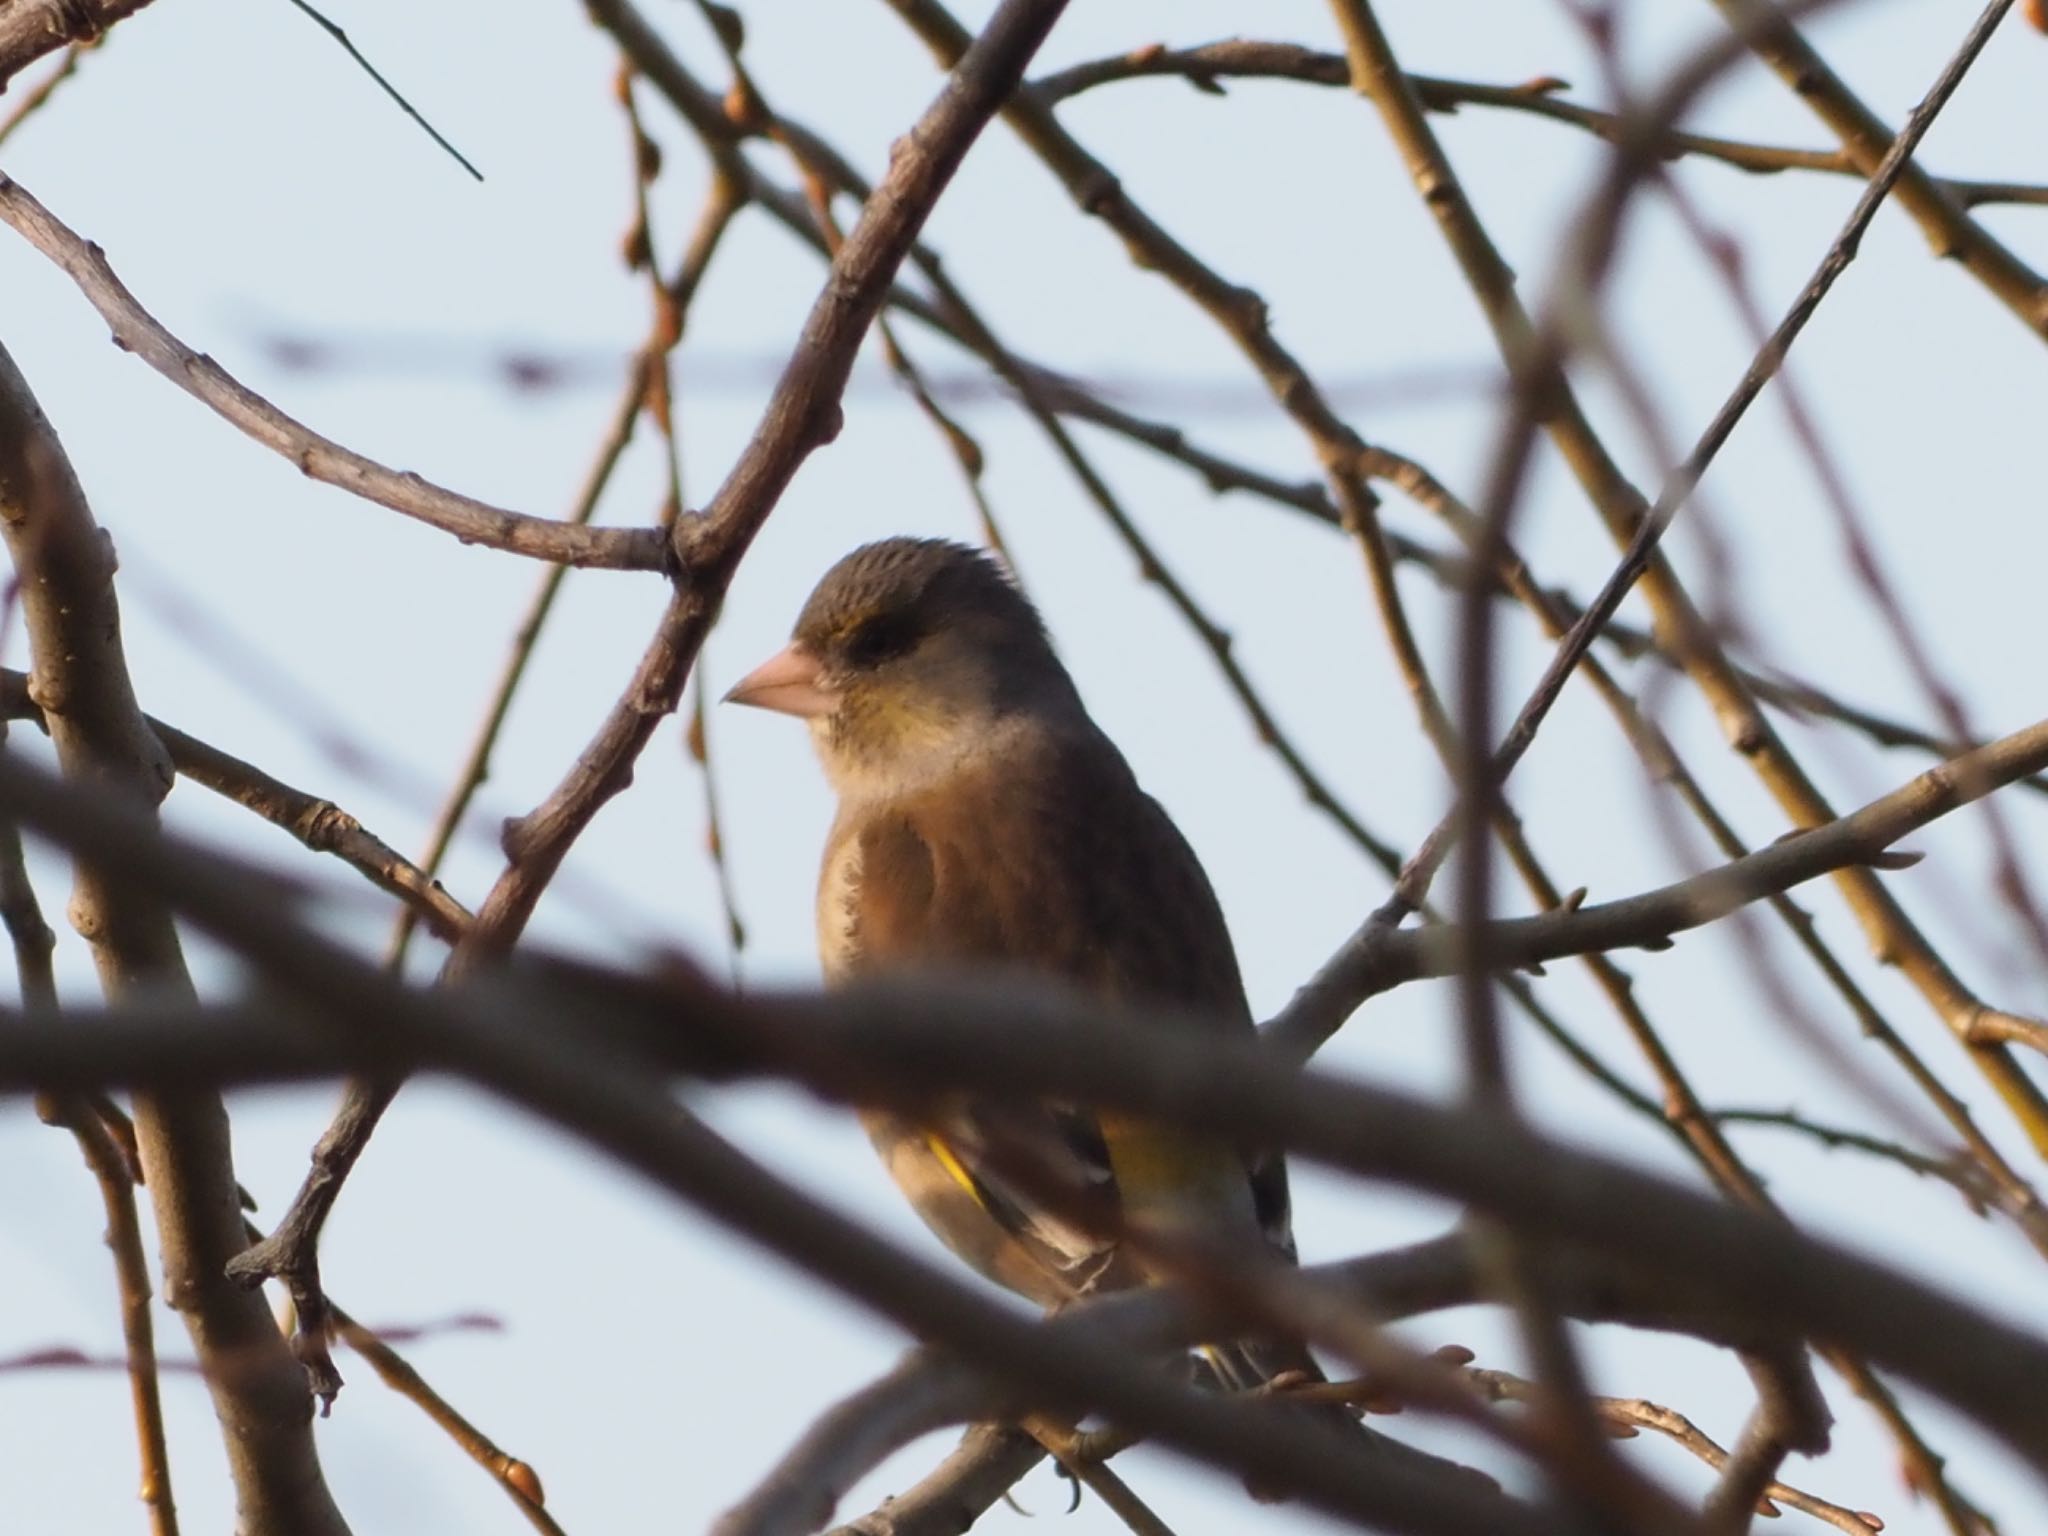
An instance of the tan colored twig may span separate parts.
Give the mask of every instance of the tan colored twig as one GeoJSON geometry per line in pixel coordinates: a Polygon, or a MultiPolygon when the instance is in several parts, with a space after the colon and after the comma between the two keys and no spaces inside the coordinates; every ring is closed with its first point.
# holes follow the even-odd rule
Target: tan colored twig
{"type": "Polygon", "coordinates": [[[107,1221],[106,1240],[114,1258],[126,1370],[137,1437],[140,1469],[138,1496],[146,1509],[152,1536],[177,1536],[178,1526],[161,1398],[151,1309],[153,1294],[130,1168],[120,1146],[83,1096],[40,1096],[37,1108],[45,1119],[70,1131],[77,1140],[100,1194],[107,1221]]]}
{"type": "MultiPolygon", "coordinates": [[[[938,400],[916,362],[902,344],[885,312],[876,322],[876,331],[885,362],[948,448],[974,506],[984,542],[1011,566],[1013,576],[1021,581],[984,484],[985,457],[978,441],[938,400]]],[[[762,117],[769,125],[767,131],[786,145],[796,159],[828,254],[835,254],[843,237],[831,207],[834,190],[852,190],[864,203],[869,190],[864,183],[851,188],[830,178],[834,167],[820,163],[809,135],[784,130],[742,67],[735,49],[731,56],[737,90],[743,91],[747,115],[762,117]]]]}
{"type": "MultiPolygon", "coordinates": [[[[1646,1428],[1667,1437],[1718,1471],[1729,1465],[1729,1453],[1701,1431],[1683,1415],[1647,1400],[1600,1396],[1592,1400],[1602,1419],[1626,1437],[1646,1428]]],[[[1766,1500],[1798,1509],[1854,1536],[1871,1536],[1885,1527],[1877,1516],[1839,1506],[1772,1479],[1761,1492],[1766,1500]]],[[[1463,1373],[1472,1386],[1492,1401],[1526,1403],[1532,1401],[1533,1384],[1507,1372],[1468,1366],[1463,1373]]],[[[1777,1511],[1763,1504],[1754,1512],[1773,1516],[1777,1511]]]]}
{"type": "Polygon", "coordinates": [[[702,785],[705,820],[705,852],[710,865],[725,926],[729,956],[735,976],[747,941],[747,930],[739,912],[736,886],[733,880],[717,782],[710,749],[706,694],[700,677],[691,702],[691,715],[685,734],[686,751],[698,770],[702,785]]]}
{"type": "Polygon", "coordinates": [[[548,1536],[566,1536],[561,1527],[544,1507],[544,1495],[538,1476],[527,1463],[509,1455],[436,1391],[400,1353],[338,1306],[331,1306],[337,1337],[365,1359],[387,1387],[415,1404],[475,1462],[497,1482],[532,1527],[548,1536]]]}
{"type": "Polygon", "coordinates": [[[2037,1052],[2048,1053],[2048,1026],[2040,1021],[1985,1007],[1967,1025],[1967,1038],[1975,1042],[1994,1042],[2004,1044],[2024,1045],[2037,1052]]]}
{"type": "MultiPolygon", "coordinates": [[[[634,88],[635,72],[629,59],[621,55],[613,87],[628,127],[631,154],[634,216],[621,250],[628,269],[645,275],[651,308],[650,334],[640,354],[643,409],[657,430],[662,446],[667,495],[655,523],[667,529],[682,514],[684,503],[681,449],[676,410],[673,359],[683,333],[687,309],[675,296],[685,280],[672,284],[663,279],[655,254],[658,248],[652,220],[651,193],[662,166],[660,148],[645,130],[634,88]]],[[[710,196],[713,209],[728,202],[721,179],[714,177],[710,196]]]]}
{"type": "MultiPolygon", "coordinates": [[[[1175,76],[1203,90],[1219,94],[1224,79],[1282,79],[1331,87],[1349,87],[1351,68],[1343,55],[1288,43],[1236,38],[1188,48],[1152,46],[1074,65],[1036,79],[1030,89],[1049,106],[1118,80],[1175,76]]],[[[1411,74],[1406,77],[1428,111],[1450,116],[1467,105],[1500,109],[1564,123],[1612,143],[1624,132],[1625,117],[1563,98],[1569,82],[1548,75],[1511,86],[1411,74]]],[[[1690,156],[1758,175],[1800,170],[1865,179],[1868,173],[1844,150],[1814,150],[1750,142],[1670,128],[1655,146],[1660,156],[1674,160],[1690,156]]],[[[1939,177],[1933,183],[1965,208],[2005,203],[2048,207],[2048,185],[1939,177]]]]}
{"type": "MultiPolygon", "coordinates": [[[[1849,87],[1770,0],[1710,0],[1748,40],[1752,50],[1838,138],[1846,154],[1862,175],[1871,175],[1897,136],[1849,87]]],[[[1963,202],[1915,163],[1907,165],[1897,184],[1897,203],[1920,228],[1935,256],[1954,260],[2039,336],[2048,337],[2048,283],[1969,214],[1963,202]]]]}
{"type": "Polygon", "coordinates": [[[1026,1420],[1025,1431],[1051,1454],[1069,1475],[1092,1492],[1136,1536],[1176,1536],[1173,1531],[1107,1464],[1102,1456],[1088,1453],[1080,1443],[1082,1437],[1070,1426],[1048,1416],[1036,1415],[1026,1420]]]}

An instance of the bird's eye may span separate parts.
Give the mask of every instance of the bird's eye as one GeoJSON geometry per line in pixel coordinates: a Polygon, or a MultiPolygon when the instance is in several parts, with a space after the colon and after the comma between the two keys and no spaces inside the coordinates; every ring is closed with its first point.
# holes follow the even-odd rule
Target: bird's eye
{"type": "Polygon", "coordinates": [[[845,644],[845,652],[849,661],[857,666],[872,666],[909,652],[919,638],[919,631],[912,621],[902,615],[880,614],[865,620],[852,631],[845,644]]]}

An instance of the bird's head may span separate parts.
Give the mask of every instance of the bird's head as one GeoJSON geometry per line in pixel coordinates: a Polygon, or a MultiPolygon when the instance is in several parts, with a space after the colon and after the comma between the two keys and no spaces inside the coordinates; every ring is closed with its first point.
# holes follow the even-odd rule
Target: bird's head
{"type": "Polygon", "coordinates": [[[869,789],[897,792],[943,774],[977,751],[990,749],[1000,721],[1030,711],[1073,707],[1077,697],[1034,608],[992,558],[964,546],[941,540],[892,538],[858,548],[838,562],[821,580],[799,615],[790,645],[745,677],[725,698],[806,718],[827,773],[842,794],[869,789]]]}

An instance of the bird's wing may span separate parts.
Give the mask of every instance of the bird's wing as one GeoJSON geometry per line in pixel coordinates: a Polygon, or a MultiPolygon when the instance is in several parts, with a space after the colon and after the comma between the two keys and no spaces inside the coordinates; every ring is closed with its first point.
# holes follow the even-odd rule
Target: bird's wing
{"type": "MultiPolygon", "coordinates": [[[[1112,1002],[1183,1009],[1186,1016],[1249,1031],[1250,1015],[1222,913],[1199,862],[1163,809],[1141,790],[1115,747],[1086,724],[1018,742],[977,773],[962,774],[935,790],[850,814],[833,835],[820,892],[820,937],[829,976],[844,977],[908,968],[1010,967],[1055,979],[1112,1002]]],[[[1048,1104],[1030,1135],[1008,1109],[1001,1137],[1014,1158],[1018,1143],[1043,1155],[1057,1147],[1088,1180],[1157,1215],[1182,1202],[1227,1225],[1256,1226],[1273,1246],[1291,1254],[1285,1165],[1278,1156],[1246,1153],[1200,1138],[1048,1104]]],[[[944,1134],[992,1218],[1073,1252],[1072,1231],[987,1158],[990,1106],[963,1105],[944,1134]]]]}
{"type": "MultiPolygon", "coordinates": [[[[959,1100],[935,1109],[914,1125],[897,1115],[868,1115],[867,1127],[897,1181],[941,1238],[986,1274],[1043,1301],[1056,1303],[1086,1292],[1112,1260],[1113,1244],[1100,1234],[1115,1220],[1115,1181],[1100,1129],[1091,1115],[1057,1104],[998,1104],[959,1100]]],[[[941,895],[941,853],[913,817],[893,811],[862,816],[834,830],[820,891],[819,930],[827,976],[834,980],[894,970],[996,963],[1006,958],[998,903],[975,882],[964,886],[950,869],[941,895]]]]}

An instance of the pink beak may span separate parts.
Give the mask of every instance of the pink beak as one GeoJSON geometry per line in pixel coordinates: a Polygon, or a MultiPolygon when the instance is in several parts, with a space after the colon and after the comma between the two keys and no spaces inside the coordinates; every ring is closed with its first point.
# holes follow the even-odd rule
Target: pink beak
{"type": "Polygon", "coordinates": [[[838,706],[839,696],[820,683],[820,662],[808,651],[794,641],[744,677],[724,696],[725,702],[735,702],[804,718],[816,717],[831,713],[838,706]]]}

